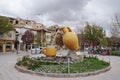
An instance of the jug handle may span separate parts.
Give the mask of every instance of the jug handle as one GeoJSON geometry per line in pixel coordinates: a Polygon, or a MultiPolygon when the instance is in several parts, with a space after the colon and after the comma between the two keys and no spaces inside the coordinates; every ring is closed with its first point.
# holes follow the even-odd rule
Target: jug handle
{"type": "Polygon", "coordinates": [[[71,27],[67,27],[70,32],[71,32],[73,31],[69,28],[71,27]]]}

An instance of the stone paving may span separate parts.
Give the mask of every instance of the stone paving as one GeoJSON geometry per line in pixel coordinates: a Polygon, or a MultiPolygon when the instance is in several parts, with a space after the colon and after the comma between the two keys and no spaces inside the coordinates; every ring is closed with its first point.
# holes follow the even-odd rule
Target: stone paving
{"type": "MultiPolygon", "coordinates": [[[[14,68],[14,66],[19,55],[18,56],[15,52],[13,53],[0,53],[0,80],[120,80],[120,57],[114,56],[107,56],[97,55],[99,58],[107,61],[110,61],[112,69],[111,67],[111,70],[104,73],[103,73],[96,75],[85,77],[69,78],[56,78],[48,77],[33,75],[28,74],[19,72],[14,68]]],[[[23,52],[21,52],[21,55],[25,55],[29,53],[23,52]]]]}

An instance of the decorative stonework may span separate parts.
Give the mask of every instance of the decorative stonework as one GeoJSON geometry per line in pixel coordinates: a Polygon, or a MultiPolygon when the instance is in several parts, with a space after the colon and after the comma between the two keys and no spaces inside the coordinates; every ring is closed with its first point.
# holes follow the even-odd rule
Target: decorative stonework
{"type": "Polygon", "coordinates": [[[55,73],[48,73],[36,72],[29,70],[26,69],[19,66],[15,65],[15,68],[19,71],[25,73],[31,74],[34,75],[38,75],[48,77],[54,77],[61,78],[65,78],[70,77],[68,78],[81,77],[85,77],[93,75],[97,75],[98,74],[103,73],[110,70],[111,68],[111,66],[109,66],[103,69],[91,72],[77,73],[73,73],[69,74],[63,73],[59,74],[55,73]]]}

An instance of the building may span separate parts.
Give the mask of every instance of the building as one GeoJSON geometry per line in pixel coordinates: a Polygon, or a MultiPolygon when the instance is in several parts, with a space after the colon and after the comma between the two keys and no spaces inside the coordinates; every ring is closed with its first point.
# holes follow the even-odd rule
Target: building
{"type": "MultiPolygon", "coordinates": [[[[56,39],[53,37],[55,37],[56,31],[59,27],[58,25],[55,25],[48,28],[46,28],[43,24],[35,22],[36,21],[21,19],[23,18],[17,18],[5,17],[8,18],[10,23],[13,24],[14,30],[9,32],[10,33],[6,33],[2,35],[0,35],[0,51],[3,52],[9,51],[13,51],[15,50],[16,40],[20,41],[18,42],[21,44],[23,45],[21,46],[25,46],[20,49],[24,48],[25,48],[26,44],[23,44],[24,43],[20,40],[18,40],[18,37],[21,39],[21,36],[24,35],[25,31],[30,30],[35,34],[33,35],[40,34],[40,39],[41,45],[39,45],[43,47],[49,45],[49,44],[53,44],[51,43],[55,41],[52,39],[56,39]]],[[[36,39],[34,39],[35,41],[31,44],[28,46],[32,45],[36,45],[37,43],[36,44],[36,39]]],[[[26,49],[22,49],[24,50],[26,49]]]]}
{"type": "MultiPolygon", "coordinates": [[[[36,30],[41,30],[43,26],[42,24],[38,23],[34,22],[36,21],[22,19],[20,18],[14,18],[3,16],[2,17],[8,18],[10,23],[13,25],[14,29],[13,31],[9,31],[8,33],[0,34],[0,52],[14,51],[15,50],[15,46],[16,48],[17,50],[17,46],[14,45],[16,44],[16,40],[18,40],[18,37],[23,35],[25,31],[29,29],[30,30],[33,32],[35,33],[33,34],[37,33],[36,30]]],[[[21,42],[20,40],[19,42],[21,42]]]]}
{"type": "Polygon", "coordinates": [[[51,27],[47,28],[48,32],[46,32],[46,38],[47,42],[45,43],[50,44],[54,45],[55,43],[56,38],[58,33],[58,29],[60,29],[60,26],[56,25],[52,25],[54,26],[49,26],[51,27]]]}
{"type": "Polygon", "coordinates": [[[15,30],[11,31],[7,32],[9,33],[0,34],[0,52],[3,52],[14,51],[14,44],[16,35],[15,30]]]}

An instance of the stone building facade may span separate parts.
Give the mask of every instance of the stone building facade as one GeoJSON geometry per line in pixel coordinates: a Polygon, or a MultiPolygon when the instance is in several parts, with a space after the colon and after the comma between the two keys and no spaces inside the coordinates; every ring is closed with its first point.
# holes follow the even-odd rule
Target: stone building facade
{"type": "Polygon", "coordinates": [[[15,30],[11,31],[7,32],[9,33],[0,34],[0,52],[3,52],[14,51],[14,44],[16,35],[15,30]]]}
{"type": "MultiPolygon", "coordinates": [[[[14,29],[13,31],[9,31],[8,33],[0,34],[0,52],[14,51],[15,49],[15,42],[18,38],[18,35],[22,35],[21,36],[23,35],[25,31],[29,29],[30,30],[35,34],[38,32],[42,32],[44,25],[40,23],[36,23],[35,21],[22,19],[20,18],[14,18],[3,16],[7,18],[8,18],[10,23],[13,25],[14,29]]],[[[34,43],[35,45],[35,40],[34,43]]]]}
{"type": "MultiPolygon", "coordinates": [[[[37,33],[40,34],[40,39],[41,39],[40,41],[42,45],[39,45],[43,47],[49,45],[47,44],[52,44],[50,43],[54,40],[52,40],[55,35],[56,29],[60,28],[59,27],[58,25],[55,25],[48,28],[46,28],[43,24],[35,22],[36,21],[21,19],[23,18],[17,18],[5,17],[8,18],[10,23],[13,24],[14,30],[9,32],[10,33],[5,33],[4,35],[0,35],[0,51],[4,52],[9,51],[13,51],[15,50],[14,46],[15,48],[15,41],[18,40],[18,37],[24,35],[24,32],[27,30],[31,30],[31,33],[32,31],[35,36],[37,33]]],[[[35,45],[36,43],[36,39],[33,40],[35,41],[31,44],[30,45],[32,45],[32,44],[35,45]]],[[[24,49],[26,45],[24,43],[24,49]]],[[[20,43],[23,41],[19,40],[20,43]]]]}

